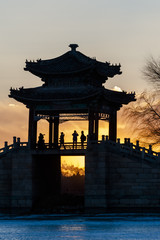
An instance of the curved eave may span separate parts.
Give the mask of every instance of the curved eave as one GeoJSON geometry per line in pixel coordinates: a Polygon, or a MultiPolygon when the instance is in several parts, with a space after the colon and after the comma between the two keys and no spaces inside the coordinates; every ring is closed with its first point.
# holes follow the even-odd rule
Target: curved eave
{"type": "Polygon", "coordinates": [[[91,65],[89,66],[85,67],[87,68],[78,69],[74,71],[70,72],[53,72],[39,71],[32,68],[24,68],[25,71],[28,71],[35,75],[39,77],[45,77],[58,76],[73,75],[74,75],[85,72],[93,68],[92,67],[91,65]]]}
{"type": "Polygon", "coordinates": [[[119,92],[111,90],[105,89],[104,92],[103,97],[104,95],[104,98],[108,101],[117,103],[122,104],[127,104],[133,101],[136,101],[135,97],[135,93],[129,93],[122,91],[124,92],[119,92]]]}
{"type": "Polygon", "coordinates": [[[120,75],[123,73],[120,71],[114,72],[108,71],[106,70],[105,72],[97,71],[98,70],[91,65],[85,68],[81,69],[80,69],[70,72],[51,72],[39,71],[32,68],[24,68],[25,71],[28,71],[34,75],[43,79],[44,78],[48,77],[65,76],[70,76],[79,74],[83,73],[82,74],[88,71],[96,69],[95,70],[96,74],[100,77],[99,78],[103,80],[104,81],[108,79],[108,78],[112,78],[116,75],[120,75]]]}
{"type": "Polygon", "coordinates": [[[84,101],[88,99],[96,98],[96,96],[100,93],[98,92],[88,95],[77,98],[78,97],[72,98],[61,98],[63,99],[59,98],[55,99],[56,98],[51,98],[45,99],[41,97],[42,98],[35,98],[37,99],[30,97],[23,97],[18,94],[19,91],[14,89],[15,93],[12,92],[9,96],[8,94],[9,97],[14,99],[25,104],[30,103],[41,103],[45,104],[50,103],[58,104],[62,103],[63,104],[65,102],[72,102],[70,101],[80,102],[84,101]]]}
{"type": "Polygon", "coordinates": [[[66,96],[62,97],[64,95],[60,93],[58,94],[58,98],[48,97],[49,96],[47,93],[43,94],[38,94],[36,98],[34,94],[25,93],[26,96],[23,96],[20,90],[11,90],[9,97],[14,99],[27,105],[27,104],[31,103],[38,104],[42,103],[43,104],[48,104],[52,103],[56,105],[57,104],[63,104],[67,102],[85,102],[93,100],[100,102],[104,102],[105,101],[111,104],[121,105],[123,104],[127,104],[132,101],[136,101],[134,93],[118,92],[101,88],[103,89],[98,89],[96,92],[94,91],[84,95],[80,97],[79,93],[72,96],[70,98],[66,96]]]}

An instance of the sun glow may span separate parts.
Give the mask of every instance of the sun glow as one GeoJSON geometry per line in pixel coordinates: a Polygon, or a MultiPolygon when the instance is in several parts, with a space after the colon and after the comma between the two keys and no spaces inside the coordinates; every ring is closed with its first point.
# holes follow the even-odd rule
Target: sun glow
{"type": "Polygon", "coordinates": [[[116,86],[114,86],[113,90],[115,91],[122,92],[122,89],[120,87],[116,86]]]}

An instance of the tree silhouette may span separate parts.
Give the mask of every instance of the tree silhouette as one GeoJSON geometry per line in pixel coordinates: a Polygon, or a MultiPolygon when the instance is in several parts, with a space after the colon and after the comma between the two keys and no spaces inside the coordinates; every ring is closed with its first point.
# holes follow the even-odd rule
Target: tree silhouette
{"type": "Polygon", "coordinates": [[[150,84],[156,89],[154,90],[160,90],[160,58],[158,59],[156,59],[151,56],[146,62],[146,63],[143,70],[142,71],[146,81],[150,84]]]}
{"type": "Polygon", "coordinates": [[[144,67],[143,71],[142,71],[146,81],[152,86],[152,90],[150,91],[145,91],[141,93],[141,94],[137,96],[137,101],[133,103],[130,104],[124,111],[126,116],[131,120],[133,125],[131,126],[134,128],[134,132],[137,133],[138,137],[142,142],[153,145],[158,147],[160,143],[160,60],[156,60],[152,57],[150,57],[147,61],[145,66],[144,67]]]}

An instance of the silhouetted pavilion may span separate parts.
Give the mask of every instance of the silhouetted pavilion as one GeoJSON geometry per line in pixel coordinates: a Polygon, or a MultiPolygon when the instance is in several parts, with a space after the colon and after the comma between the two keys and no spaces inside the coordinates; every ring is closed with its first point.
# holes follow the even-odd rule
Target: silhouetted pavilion
{"type": "Polygon", "coordinates": [[[13,89],[11,88],[9,97],[13,98],[18,101],[23,103],[29,110],[29,140],[32,148],[36,145],[37,135],[37,121],[42,118],[49,120],[49,143],[50,147],[54,146],[58,146],[59,124],[61,121],[72,120],[79,120],[83,119],[89,121],[89,125],[88,132],[90,139],[98,140],[98,123],[100,119],[107,120],[109,121],[109,139],[115,141],[116,141],[117,127],[117,112],[122,106],[122,104],[127,104],[136,99],[134,93],[118,92],[106,89],[103,85],[107,79],[115,76],[121,74],[120,65],[112,65],[107,62],[100,62],[93,58],[88,57],[76,50],[78,46],[77,44],[70,44],[71,51],[67,52],[61,56],[53,59],[48,60],[26,61],[26,67],[23,69],[41,78],[44,83],[42,86],[34,88],[27,88],[13,89]]]}

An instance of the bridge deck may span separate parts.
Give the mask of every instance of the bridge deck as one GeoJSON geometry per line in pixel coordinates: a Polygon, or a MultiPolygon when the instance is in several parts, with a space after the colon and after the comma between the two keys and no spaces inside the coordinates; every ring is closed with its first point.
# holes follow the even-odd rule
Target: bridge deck
{"type": "Polygon", "coordinates": [[[86,152],[86,149],[58,149],[60,150],[56,149],[44,149],[46,150],[34,149],[36,150],[32,150],[32,154],[49,155],[55,155],[68,156],[66,155],[73,156],[77,155],[81,156],[84,156],[86,152]]]}
{"type": "Polygon", "coordinates": [[[85,155],[87,146],[87,143],[84,143],[83,147],[82,145],[79,141],[77,144],[78,145],[73,145],[73,143],[69,142],[67,143],[63,143],[65,144],[61,146],[60,143],[56,149],[54,146],[50,147],[48,143],[46,145],[45,143],[45,148],[43,149],[36,148],[35,150],[32,150],[32,153],[35,154],[40,154],[45,155],[49,154],[56,155],[58,154],[63,155],[85,155]]]}

